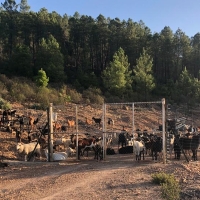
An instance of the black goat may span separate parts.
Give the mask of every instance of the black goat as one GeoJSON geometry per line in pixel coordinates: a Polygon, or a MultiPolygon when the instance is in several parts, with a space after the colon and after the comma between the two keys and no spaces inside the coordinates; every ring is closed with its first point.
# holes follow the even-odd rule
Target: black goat
{"type": "Polygon", "coordinates": [[[8,121],[9,121],[9,117],[8,117],[10,114],[11,118],[15,116],[16,110],[7,109],[9,110],[4,110],[2,116],[2,122],[4,123],[8,121]]]}
{"type": "Polygon", "coordinates": [[[151,146],[152,150],[151,148],[152,154],[152,159],[157,161],[158,154],[162,152],[162,137],[154,136],[154,137],[152,141],[152,148],[151,146]]]}
{"type": "Polygon", "coordinates": [[[195,135],[191,138],[184,138],[177,136],[176,137],[174,142],[174,146],[175,158],[179,160],[180,158],[181,153],[181,149],[184,150],[191,150],[193,154],[192,157],[195,162],[197,159],[197,152],[200,142],[200,135],[195,135]]]}
{"type": "Polygon", "coordinates": [[[94,159],[98,160],[96,161],[103,160],[103,151],[102,140],[99,138],[98,137],[95,141],[95,145],[93,147],[94,153],[95,151],[95,155],[94,159]]]}
{"type": "Polygon", "coordinates": [[[118,151],[119,149],[120,143],[122,147],[123,147],[127,145],[127,140],[125,134],[125,132],[121,132],[118,137],[118,151]]]}
{"type": "Polygon", "coordinates": [[[16,140],[17,142],[21,142],[21,140],[22,132],[20,130],[16,129],[15,132],[16,130],[16,140]]]}
{"type": "Polygon", "coordinates": [[[94,119],[95,124],[99,124],[99,128],[100,128],[101,120],[101,118],[98,118],[92,117],[93,121],[94,119]]]}
{"type": "Polygon", "coordinates": [[[114,126],[114,120],[110,118],[108,118],[108,125],[110,125],[114,126]]]}

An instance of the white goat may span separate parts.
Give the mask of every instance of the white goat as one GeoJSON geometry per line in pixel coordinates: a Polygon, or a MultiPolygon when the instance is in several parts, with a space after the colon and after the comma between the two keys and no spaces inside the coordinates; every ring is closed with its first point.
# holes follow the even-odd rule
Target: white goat
{"type": "Polygon", "coordinates": [[[76,149],[70,148],[72,147],[68,147],[66,150],[66,153],[70,156],[72,156],[76,154],[76,149]]]}
{"type": "Polygon", "coordinates": [[[28,154],[29,155],[34,151],[33,156],[34,154],[33,160],[35,160],[35,154],[40,157],[41,157],[41,155],[40,144],[37,144],[37,142],[33,142],[26,144],[24,144],[20,142],[18,143],[17,144],[16,148],[18,152],[18,153],[22,153],[25,154],[25,161],[27,161],[28,154]],[[35,149],[35,151],[33,150],[35,149]]]}
{"type": "MultiPolygon", "coordinates": [[[[53,153],[52,157],[53,161],[59,161],[66,160],[68,157],[68,153],[64,152],[56,152],[58,153],[53,153]]],[[[44,151],[48,162],[48,149],[46,148],[44,151]]]]}
{"type": "Polygon", "coordinates": [[[141,160],[141,153],[143,153],[143,159],[144,161],[144,156],[145,146],[143,142],[141,141],[139,141],[133,140],[133,152],[134,152],[136,156],[136,160],[139,160],[137,161],[141,160]]]}

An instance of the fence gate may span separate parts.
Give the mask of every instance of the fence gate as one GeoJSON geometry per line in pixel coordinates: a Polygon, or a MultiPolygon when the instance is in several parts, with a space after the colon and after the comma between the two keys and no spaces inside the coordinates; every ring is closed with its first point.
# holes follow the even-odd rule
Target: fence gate
{"type": "MultiPolygon", "coordinates": [[[[53,145],[54,145],[56,140],[58,140],[62,138],[69,139],[73,133],[76,137],[76,150],[78,146],[78,140],[80,137],[84,138],[88,136],[89,135],[93,135],[102,136],[102,128],[100,128],[94,124],[94,123],[90,125],[86,123],[86,118],[87,118],[92,121],[92,117],[102,118],[102,106],[96,107],[96,109],[94,109],[89,105],[80,105],[82,104],[77,105],[72,103],[68,103],[64,105],[53,105],[51,102],[49,109],[49,115],[50,137],[49,146],[50,158],[52,155],[53,149],[53,145]],[[75,122],[73,126],[68,125],[73,121],[75,122]],[[58,129],[56,128],[57,126],[55,125],[58,125],[58,129]],[[54,122],[54,127],[53,125],[54,122]]],[[[69,157],[73,159],[76,157],[77,161],[78,159],[78,151],[76,151],[76,155],[69,157]]],[[[56,151],[64,151],[64,149],[59,149],[56,151]]],[[[52,161],[52,158],[49,160],[52,161]]]]}
{"type": "Polygon", "coordinates": [[[112,135],[113,141],[113,148],[118,152],[118,137],[119,133],[123,130],[127,131],[133,138],[137,137],[139,132],[146,131],[149,133],[158,134],[163,137],[163,163],[166,164],[166,147],[165,124],[165,98],[160,101],[148,102],[143,102],[121,103],[108,103],[104,104],[103,109],[103,118],[104,152],[104,159],[106,156],[106,144],[105,142],[109,135],[112,135]],[[114,124],[109,124],[110,119],[114,120],[114,124]]]}

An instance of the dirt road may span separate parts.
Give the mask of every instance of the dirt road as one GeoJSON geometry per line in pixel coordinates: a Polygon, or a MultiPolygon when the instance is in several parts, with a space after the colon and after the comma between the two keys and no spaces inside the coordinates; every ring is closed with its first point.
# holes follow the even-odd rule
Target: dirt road
{"type": "Polygon", "coordinates": [[[149,159],[143,160],[138,163],[129,155],[123,155],[117,154],[108,157],[105,161],[97,162],[90,158],[84,158],[80,161],[76,161],[73,159],[63,162],[10,162],[8,167],[4,168],[0,168],[0,199],[5,200],[9,200],[13,199],[17,200],[33,200],[37,199],[46,200],[61,200],[100,199],[112,199],[121,200],[132,199],[137,200],[154,199],[161,200],[161,187],[152,183],[151,174],[162,171],[168,173],[173,173],[180,182],[184,196],[182,199],[194,199],[198,196],[200,199],[200,190],[199,186],[200,182],[200,162],[191,162],[188,164],[183,161],[176,162],[172,161],[164,165],[162,162],[156,163],[149,159]]]}

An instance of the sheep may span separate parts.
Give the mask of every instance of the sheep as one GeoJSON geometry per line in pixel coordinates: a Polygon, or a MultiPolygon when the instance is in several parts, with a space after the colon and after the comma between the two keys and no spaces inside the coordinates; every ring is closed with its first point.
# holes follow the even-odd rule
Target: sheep
{"type": "MultiPolygon", "coordinates": [[[[18,142],[16,148],[19,154],[20,153],[21,153],[25,154],[25,161],[27,161],[27,159],[28,155],[30,155],[34,150],[34,154],[36,154],[40,159],[41,157],[40,145],[36,142],[32,142],[27,144],[24,144],[20,142],[18,142]]],[[[35,160],[35,155],[34,155],[34,159],[32,160],[35,160]]]]}
{"type": "MultiPolygon", "coordinates": [[[[59,161],[66,160],[68,157],[68,153],[66,152],[56,152],[58,153],[53,153],[52,156],[53,161],[59,161]]],[[[46,148],[44,151],[48,162],[48,149],[46,148]]]]}

